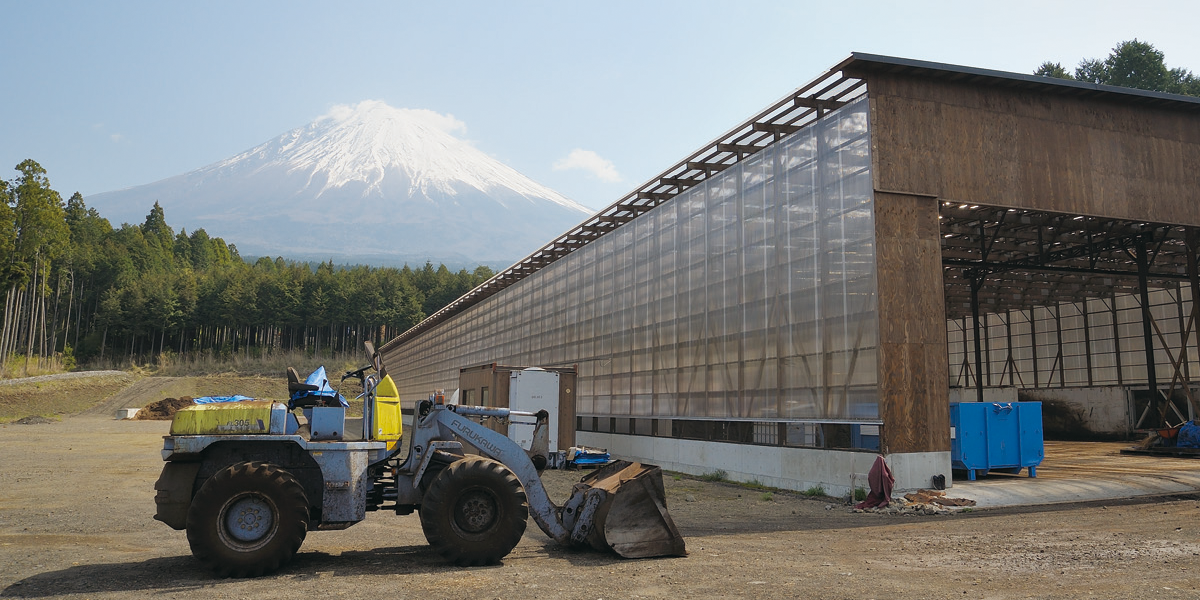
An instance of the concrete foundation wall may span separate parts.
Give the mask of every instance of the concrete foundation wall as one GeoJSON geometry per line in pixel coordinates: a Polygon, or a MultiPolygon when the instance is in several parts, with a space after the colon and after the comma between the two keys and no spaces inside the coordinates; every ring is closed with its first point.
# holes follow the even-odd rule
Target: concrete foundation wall
{"type": "MultiPolygon", "coordinates": [[[[1018,401],[1018,390],[1013,387],[1005,387],[1001,388],[984,388],[983,402],[992,403],[1008,403],[1018,401]]],[[[949,393],[949,398],[950,402],[976,402],[978,397],[976,388],[950,388],[949,393]]]]}
{"type": "MultiPolygon", "coordinates": [[[[872,453],[808,448],[759,446],[655,437],[577,431],[577,438],[582,445],[607,449],[613,457],[655,464],[665,469],[695,475],[702,475],[723,469],[730,479],[743,482],[756,481],[767,486],[800,491],[820,485],[831,496],[844,496],[856,487],[868,489],[867,476],[876,456],[872,453]]],[[[930,487],[932,476],[944,474],[949,485],[951,478],[950,452],[945,452],[891,453],[886,459],[896,479],[895,491],[930,487]]]]}
{"type": "Polygon", "coordinates": [[[1117,386],[1084,388],[1030,389],[1020,390],[1021,401],[1042,401],[1043,427],[1046,437],[1053,439],[1069,439],[1126,438],[1133,435],[1129,392],[1126,388],[1117,386]]]}

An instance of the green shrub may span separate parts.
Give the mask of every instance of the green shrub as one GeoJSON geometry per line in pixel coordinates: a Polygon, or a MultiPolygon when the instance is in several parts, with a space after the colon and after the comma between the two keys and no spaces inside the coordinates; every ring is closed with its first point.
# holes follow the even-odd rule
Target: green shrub
{"type": "Polygon", "coordinates": [[[728,481],[728,476],[727,472],[721,469],[718,469],[701,475],[701,480],[709,482],[724,482],[728,481]]]}
{"type": "Polygon", "coordinates": [[[803,491],[803,495],[811,497],[820,497],[826,495],[825,489],[821,486],[817,485],[809,488],[803,491]]]}

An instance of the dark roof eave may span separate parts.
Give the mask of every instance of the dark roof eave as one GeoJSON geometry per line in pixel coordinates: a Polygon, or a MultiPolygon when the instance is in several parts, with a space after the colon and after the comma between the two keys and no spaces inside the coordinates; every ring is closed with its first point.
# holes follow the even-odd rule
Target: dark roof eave
{"type": "Polygon", "coordinates": [[[841,62],[835,69],[853,72],[879,72],[906,73],[921,76],[995,85],[1016,86],[1043,91],[1109,99],[1115,101],[1200,111],[1200,98],[1176,94],[1048,77],[926,61],[858,52],[853,52],[851,56],[841,62]]]}

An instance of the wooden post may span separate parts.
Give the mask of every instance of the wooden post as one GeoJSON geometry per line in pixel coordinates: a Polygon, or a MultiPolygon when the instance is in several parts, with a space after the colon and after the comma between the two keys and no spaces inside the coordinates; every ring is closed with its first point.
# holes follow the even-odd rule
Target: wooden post
{"type": "Polygon", "coordinates": [[[938,200],[933,197],[875,191],[876,260],[879,309],[879,412],[883,423],[881,447],[884,453],[911,452],[946,452],[950,450],[949,427],[949,381],[945,305],[942,274],[938,200]]]}

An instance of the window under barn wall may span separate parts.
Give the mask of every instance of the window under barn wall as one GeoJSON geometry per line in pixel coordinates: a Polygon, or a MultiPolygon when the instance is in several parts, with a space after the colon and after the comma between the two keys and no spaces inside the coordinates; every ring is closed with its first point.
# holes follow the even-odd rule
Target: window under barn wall
{"type": "Polygon", "coordinates": [[[405,345],[398,360],[404,371],[391,373],[406,400],[423,398],[434,388],[456,389],[459,367],[490,362],[531,365],[578,365],[577,397],[579,421],[646,435],[669,435],[670,420],[746,422],[746,443],[821,445],[787,433],[786,422],[878,423],[877,362],[878,323],[867,98],[848,104],[500,292],[405,345]]]}

